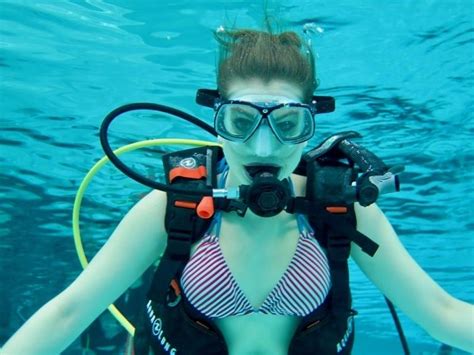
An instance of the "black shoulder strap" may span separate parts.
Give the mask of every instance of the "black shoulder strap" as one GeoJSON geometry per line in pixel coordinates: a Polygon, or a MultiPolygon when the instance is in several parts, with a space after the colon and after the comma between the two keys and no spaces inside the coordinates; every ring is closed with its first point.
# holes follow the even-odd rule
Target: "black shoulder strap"
{"type": "MultiPolygon", "coordinates": [[[[181,273],[189,257],[192,243],[202,236],[211,223],[211,219],[204,219],[198,216],[196,209],[202,199],[202,196],[168,192],[167,197],[167,208],[165,220],[165,225],[168,235],[168,242],[163,256],[153,278],[148,297],[156,303],[165,303],[171,280],[181,273]]],[[[167,154],[163,156],[163,160],[167,182],[176,186],[192,190],[198,190],[204,187],[216,187],[217,161],[222,155],[219,147],[201,147],[167,154]]]]}
{"type": "Polygon", "coordinates": [[[315,232],[315,236],[321,246],[327,250],[332,285],[331,294],[330,308],[334,318],[335,326],[341,338],[346,330],[348,317],[352,314],[352,302],[349,284],[348,260],[350,253],[351,234],[355,229],[356,222],[353,205],[338,199],[347,183],[353,178],[353,169],[349,166],[334,164],[323,166],[315,160],[307,166],[308,171],[307,196],[312,202],[312,213],[307,217],[315,232]],[[321,191],[327,191],[327,195],[321,196],[321,191]]]}
{"type": "MultiPolygon", "coordinates": [[[[326,246],[327,242],[327,231],[329,227],[334,233],[343,235],[360,246],[364,252],[373,256],[378,248],[377,244],[357,230],[353,203],[360,199],[359,187],[354,185],[358,180],[359,166],[354,166],[354,157],[345,155],[344,151],[339,148],[340,144],[348,142],[348,138],[360,136],[355,132],[350,131],[336,134],[328,138],[317,147],[305,154],[299,167],[300,171],[305,171],[307,178],[306,195],[304,199],[295,199],[293,210],[305,210],[311,223],[320,231],[320,235],[316,236],[321,245],[326,246]]],[[[361,147],[359,151],[365,155],[369,154],[375,157],[372,153],[361,147]]],[[[369,166],[375,165],[380,159],[371,159],[374,163],[369,166]]],[[[357,160],[364,160],[364,157],[357,157],[357,160]]]]}
{"type": "MultiPolygon", "coordinates": [[[[295,199],[293,210],[304,210],[309,211],[308,216],[309,222],[316,232],[316,237],[322,246],[327,249],[331,274],[332,288],[329,302],[338,335],[344,339],[348,329],[348,319],[355,312],[351,310],[351,295],[349,285],[349,273],[347,260],[350,254],[351,240],[359,245],[363,251],[372,256],[377,252],[378,245],[358,231],[353,202],[357,201],[363,206],[367,206],[376,201],[379,194],[388,192],[399,191],[398,173],[403,171],[402,165],[389,168],[376,156],[365,148],[351,142],[346,138],[361,137],[355,132],[349,131],[340,133],[330,137],[317,147],[306,154],[298,168],[300,173],[308,175],[306,199],[295,199]],[[357,168],[362,174],[357,177],[357,168]],[[356,187],[351,187],[355,181],[356,187]]],[[[408,346],[399,322],[398,317],[391,302],[385,297],[398,331],[405,354],[409,354],[408,346]]]]}
{"type": "Polygon", "coordinates": [[[350,255],[351,241],[355,242],[371,255],[375,253],[378,246],[371,240],[356,230],[356,220],[353,203],[356,198],[353,183],[357,178],[357,171],[352,161],[343,156],[337,149],[338,142],[357,135],[351,132],[331,136],[321,145],[306,155],[305,160],[306,164],[305,168],[307,176],[306,195],[305,199],[311,204],[308,215],[308,219],[315,232],[315,236],[322,247],[326,248],[331,275],[332,287],[330,297],[330,308],[338,334],[342,338],[348,326],[348,319],[353,313],[352,308],[352,301],[349,283],[348,259],[350,255]]]}

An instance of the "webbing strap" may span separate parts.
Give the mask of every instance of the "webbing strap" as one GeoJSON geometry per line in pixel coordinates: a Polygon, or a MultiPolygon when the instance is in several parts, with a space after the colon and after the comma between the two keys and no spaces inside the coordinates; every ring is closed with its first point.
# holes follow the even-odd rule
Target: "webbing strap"
{"type": "Polygon", "coordinates": [[[348,258],[350,253],[350,240],[346,237],[329,232],[327,249],[328,251],[328,259],[331,272],[331,277],[332,287],[331,292],[332,298],[331,311],[335,318],[334,317],[338,331],[344,334],[347,324],[347,318],[351,312],[351,296],[349,282],[348,258]]]}
{"type": "Polygon", "coordinates": [[[324,225],[323,229],[327,236],[327,246],[328,260],[331,272],[331,280],[332,284],[331,293],[331,312],[334,317],[335,326],[339,334],[339,337],[343,337],[346,331],[348,318],[352,312],[352,302],[349,281],[349,276],[348,259],[350,255],[351,245],[351,236],[346,229],[351,230],[355,230],[353,218],[353,214],[333,214],[328,212],[324,212],[324,225]],[[347,228],[341,228],[342,225],[347,228]]]}
{"type": "Polygon", "coordinates": [[[351,222],[348,216],[338,214],[326,213],[325,216],[328,225],[333,232],[332,233],[345,236],[348,240],[353,242],[359,246],[364,252],[370,256],[374,256],[379,246],[378,244],[368,237],[356,229],[355,222],[351,222]]]}
{"type": "Polygon", "coordinates": [[[196,231],[197,223],[198,218],[194,209],[173,207],[167,228],[168,232],[168,242],[163,256],[153,278],[152,284],[148,293],[148,297],[155,302],[160,303],[166,302],[166,297],[171,281],[176,275],[180,274],[186,262],[189,258],[193,236],[196,231]]]}

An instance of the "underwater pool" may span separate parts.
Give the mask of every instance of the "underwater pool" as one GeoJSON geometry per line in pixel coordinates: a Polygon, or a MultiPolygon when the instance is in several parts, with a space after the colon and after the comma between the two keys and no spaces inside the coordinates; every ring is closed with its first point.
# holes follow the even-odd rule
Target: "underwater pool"
{"type": "MultiPolygon", "coordinates": [[[[4,342],[34,311],[69,284],[80,271],[72,240],[71,213],[75,194],[84,175],[103,154],[98,137],[98,128],[104,116],[115,107],[130,102],[154,102],[176,107],[212,123],[212,111],[195,104],[194,98],[197,88],[215,88],[215,45],[212,32],[221,25],[260,28],[263,16],[263,2],[236,0],[157,1],[93,0],[36,1],[0,0],[0,7],[0,318],[0,345],[4,342]]],[[[364,135],[360,142],[384,158],[388,164],[405,164],[401,192],[381,197],[380,203],[412,256],[450,295],[474,303],[474,217],[471,206],[474,201],[473,87],[474,51],[474,2],[470,0],[325,1],[305,0],[269,1],[269,11],[280,19],[284,28],[301,32],[305,24],[313,24],[312,42],[317,56],[319,95],[333,95],[337,101],[336,112],[318,117],[316,135],[309,146],[313,146],[331,133],[354,129],[364,135]]],[[[147,190],[108,166],[96,178],[87,193],[81,219],[86,248],[90,257],[101,246],[121,217],[147,190]]],[[[396,331],[382,296],[357,268],[352,264],[352,287],[355,307],[358,311],[355,354],[380,353],[401,354],[396,331]]],[[[133,118],[117,125],[115,146],[148,138],[188,138],[213,140],[208,134],[183,122],[169,120],[160,124],[133,118]]],[[[435,354],[440,344],[407,318],[400,315],[409,344],[415,353],[435,354]]],[[[148,169],[150,176],[160,176],[160,164],[148,169]]],[[[80,352],[77,341],[65,354],[80,352]]]]}

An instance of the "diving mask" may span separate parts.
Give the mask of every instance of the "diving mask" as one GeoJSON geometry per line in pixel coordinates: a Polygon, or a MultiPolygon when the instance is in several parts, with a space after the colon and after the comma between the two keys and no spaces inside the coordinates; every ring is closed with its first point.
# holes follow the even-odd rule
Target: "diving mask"
{"type": "Polygon", "coordinates": [[[265,120],[277,137],[281,143],[300,143],[310,139],[314,132],[314,115],[319,114],[333,112],[335,109],[335,101],[333,97],[327,96],[312,96],[310,104],[290,103],[282,103],[279,105],[272,105],[268,106],[248,102],[226,101],[220,94],[218,90],[206,89],[199,89],[196,96],[196,102],[201,105],[212,108],[216,111],[215,118],[215,129],[218,130],[217,134],[224,138],[232,141],[245,142],[265,120]],[[243,109],[248,113],[253,115],[250,122],[239,122],[234,120],[236,113],[243,109]],[[294,119],[285,123],[284,117],[295,111],[302,115],[302,121],[294,119]],[[235,106],[232,109],[232,104],[242,104],[242,106],[235,106]],[[293,126],[297,120],[298,124],[293,126]]]}
{"type": "Polygon", "coordinates": [[[259,103],[236,100],[226,100],[216,105],[214,122],[216,131],[218,135],[230,141],[239,142],[245,142],[251,137],[264,121],[266,122],[280,142],[284,144],[296,144],[304,142],[308,140],[314,135],[315,127],[314,117],[316,113],[316,104],[305,104],[293,102],[285,103],[263,102],[259,103]]]}

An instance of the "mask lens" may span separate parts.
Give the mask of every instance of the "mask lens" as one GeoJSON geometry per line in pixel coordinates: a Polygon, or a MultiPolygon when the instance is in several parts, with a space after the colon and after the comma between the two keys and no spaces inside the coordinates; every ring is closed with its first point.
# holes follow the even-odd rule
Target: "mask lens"
{"type": "Polygon", "coordinates": [[[215,119],[215,127],[218,134],[223,137],[230,140],[245,140],[250,137],[258,125],[261,117],[258,110],[250,106],[239,104],[224,104],[217,111],[215,119]]]}
{"type": "Polygon", "coordinates": [[[273,111],[270,116],[270,122],[274,131],[282,141],[290,143],[296,143],[305,141],[312,137],[314,133],[314,120],[311,112],[307,107],[291,106],[285,106],[273,111]]]}

